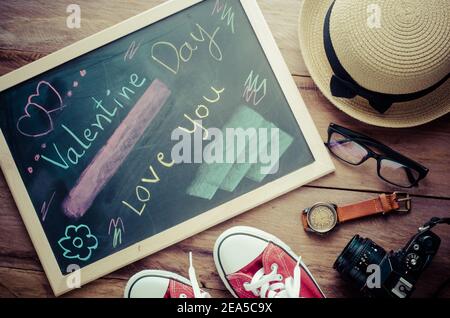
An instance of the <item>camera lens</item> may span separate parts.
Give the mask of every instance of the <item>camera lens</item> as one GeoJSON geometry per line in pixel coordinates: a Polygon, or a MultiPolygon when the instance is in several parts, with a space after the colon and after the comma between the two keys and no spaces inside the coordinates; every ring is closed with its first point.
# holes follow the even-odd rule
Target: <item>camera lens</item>
{"type": "Polygon", "coordinates": [[[343,277],[345,279],[353,282],[360,291],[366,284],[367,278],[370,273],[367,273],[367,267],[372,264],[379,265],[386,254],[386,251],[371,240],[366,238],[362,238],[358,235],[355,235],[347,245],[334,263],[333,268],[337,270],[343,277]]]}

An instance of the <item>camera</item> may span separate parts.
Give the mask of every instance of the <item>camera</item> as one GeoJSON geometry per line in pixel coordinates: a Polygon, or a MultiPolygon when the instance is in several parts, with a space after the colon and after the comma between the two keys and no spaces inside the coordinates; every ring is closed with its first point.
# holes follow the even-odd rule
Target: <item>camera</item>
{"type": "Polygon", "coordinates": [[[412,237],[405,247],[397,251],[387,251],[368,238],[363,238],[358,235],[354,236],[338,257],[333,266],[341,275],[344,279],[350,282],[360,291],[366,296],[371,297],[394,298],[406,298],[410,297],[421,274],[428,267],[439,248],[441,240],[437,235],[430,230],[430,226],[419,228],[419,233],[412,237]]]}

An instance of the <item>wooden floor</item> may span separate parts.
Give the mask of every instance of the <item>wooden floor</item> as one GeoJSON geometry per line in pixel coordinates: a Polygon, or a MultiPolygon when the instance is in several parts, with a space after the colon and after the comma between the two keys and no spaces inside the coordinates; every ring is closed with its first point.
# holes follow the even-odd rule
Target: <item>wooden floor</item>
{"type": "MultiPolygon", "coordinates": [[[[278,236],[302,256],[324,291],[330,297],[343,297],[358,296],[339,277],[331,267],[335,259],[354,233],[369,237],[387,249],[400,248],[415,233],[418,227],[433,216],[450,216],[450,128],[448,115],[421,128],[394,130],[373,127],[360,123],[337,110],[320,93],[309,76],[302,61],[297,38],[297,21],[301,0],[257,0],[260,5],[302,95],[323,138],[331,121],[368,134],[426,165],[430,170],[430,174],[420,187],[412,190],[413,197],[413,211],[408,215],[397,215],[386,218],[373,218],[347,224],[326,237],[308,236],[302,229],[298,212],[318,201],[327,200],[342,204],[370,198],[377,193],[396,190],[378,179],[373,166],[354,168],[336,161],[336,173],[286,195],[163,251],[135,263],[68,294],[63,297],[121,297],[127,280],[134,273],[148,268],[169,270],[187,276],[188,262],[188,252],[192,251],[201,286],[215,297],[230,297],[216,272],[212,256],[212,250],[215,240],[221,232],[232,226],[239,225],[254,226],[278,236]]],[[[163,2],[163,0],[132,1],[128,0],[76,0],[82,11],[82,28],[77,30],[66,29],[66,8],[73,0],[13,0],[2,1],[0,13],[0,75],[4,74],[63,47],[163,2]]],[[[51,297],[52,292],[4,179],[0,172],[0,297],[51,297]]],[[[450,229],[443,226],[435,230],[442,237],[442,246],[431,266],[423,275],[415,295],[419,297],[430,296],[446,278],[450,277],[450,229]]],[[[450,288],[443,294],[450,298],[450,288]]]]}

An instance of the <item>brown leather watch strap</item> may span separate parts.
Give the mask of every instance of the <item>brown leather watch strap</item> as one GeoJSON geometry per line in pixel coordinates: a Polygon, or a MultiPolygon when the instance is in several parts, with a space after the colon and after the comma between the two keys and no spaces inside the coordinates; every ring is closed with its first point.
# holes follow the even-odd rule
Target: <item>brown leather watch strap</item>
{"type": "Polygon", "coordinates": [[[400,207],[398,201],[397,194],[395,193],[393,194],[381,194],[378,198],[366,201],[337,208],[338,223],[340,223],[359,218],[363,217],[382,213],[385,214],[399,209],[400,207]]]}
{"type": "Polygon", "coordinates": [[[307,215],[306,213],[302,213],[301,217],[303,226],[306,231],[309,227],[308,221],[307,219],[307,215]]]}

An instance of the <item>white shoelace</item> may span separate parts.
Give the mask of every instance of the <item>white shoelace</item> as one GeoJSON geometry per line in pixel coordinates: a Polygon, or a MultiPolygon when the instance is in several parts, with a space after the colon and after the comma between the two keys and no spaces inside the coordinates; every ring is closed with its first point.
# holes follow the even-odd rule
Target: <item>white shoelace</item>
{"type": "Polygon", "coordinates": [[[295,268],[293,277],[287,277],[284,283],[282,275],[278,274],[278,265],[274,264],[271,266],[272,272],[266,275],[264,273],[264,268],[262,268],[255,273],[250,283],[244,283],[245,290],[250,291],[257,297],[266,298],[299,298],[301,286],[301,272],[300,267],[301,257],[299,257],[295,268]]]}
{"type": "MultiPolygon", "coordinates": [[[[192,252],[190,252],[189,255],[190,266],[189,269],[189,279],[191,283],[192,289],[193,287],[194,297],[197,298],[211,298],[210,294],[201,290],[198,283],[194,266],[193,265],[192,252]]],[[[183,299],[183,294],[179,296],[183,299]]]]}

